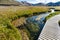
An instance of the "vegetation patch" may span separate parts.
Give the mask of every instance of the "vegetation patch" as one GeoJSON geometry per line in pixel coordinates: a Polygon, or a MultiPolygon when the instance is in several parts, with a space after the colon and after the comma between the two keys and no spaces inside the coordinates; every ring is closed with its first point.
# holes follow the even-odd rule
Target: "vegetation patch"
{"type": "MultiPolygon", "coordinates": [[[[5,6],[0,6],[0,40],[22,40],[22,37],[20,31],[12,24],[12,20],[13,21],[21,17],[30,16],[34,14],[32,13],[44,12],[48,11],[48,8],[44,7],[46,8],[38,7],[24,7],[12,6],[6,7],[8,6],[3,7],[5,6]]],[[[34,34],[33,37],[31,36],[32,38],[36,38],[34,36],[36,35],[35,30],[37,32],[38,30],[39,29],[32,24],[31,25],[31,27],[30,31],[32,32],[31,35],[34,34]],[[32,27],[32,25],[33,25],[33,26],[32,27]]]]}
{"type": "MultiPolygon", "coordinates": [[[[3,22],[3,19],[0,23],[0,40],[22,40],[21,36],[18,30],[12,25],[10,21],[6,19],[5,21],[5,18],[3,22]]],[[[0,20],[1,20],[1,19],[0,18],[0,20]]]]}
{"type": "Polygon", "coordinates": [[[52,13],[45,17],[46,21],[50,18],[56,15],[60,14],[60,12],[56,12],[52,13]]]}

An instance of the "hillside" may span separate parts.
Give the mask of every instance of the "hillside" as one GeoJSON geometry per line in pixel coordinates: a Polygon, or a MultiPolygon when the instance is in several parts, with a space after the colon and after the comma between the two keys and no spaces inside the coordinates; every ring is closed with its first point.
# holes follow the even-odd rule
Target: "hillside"
{"type": "Polygon", "coordinates": [[[60,6],[60,1],[58,2],[54,2],[56,3],[50,2],[46,4],[45,3],[41,3],[33,4],[33,6],[60,6]]]}
{"type": "Polygon", "coordinates": [[[54,2],[56,3],[51,2],[47,3],[48,4],[44,3],[41,3],[33,4],[26,1],[23,1],[19,2],[15,0],[0,0],[0,7],[1,5],[4,6],[12,6],[10,5],[19,6],[60,6],[60,2],[54,2]]]}
{"type": "Polygon", "coordinates": [[[51,2],[45,5],[52,6],[60,6],[60,2],[56,2],[56,3],[51,2]]]}
{"type": "Polygon", "coordinates": [[[17,6],[31,6],[31,4],[25,1],[17,2],[19,1],[11,0],[0,0],[0,5],[4,6],[8,6],[12,5],[17,6]]]}
{"type": "Polygon", "coordinates": [[[12,0],[0,0],[0,5],[20,5],[20,3],[16,1],[12,0]]]}

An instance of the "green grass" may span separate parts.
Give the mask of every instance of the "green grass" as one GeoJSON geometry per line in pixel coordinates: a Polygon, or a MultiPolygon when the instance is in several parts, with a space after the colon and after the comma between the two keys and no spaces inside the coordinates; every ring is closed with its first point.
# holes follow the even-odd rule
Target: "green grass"
{"type": "Polygon", "coordinates": [[[11,24],[12,23],[7,20],[8,21],[2,24],[0,24],[0,40],[22,40],[21,37],[20,32],[19,34],[18,30],[11,24]]]}
{"type": "Polygon", "coordinates": [[[52,13],[45,17],[46,19],[47,20],[56,15],[60,14],[60,12],[56,12],[52,13]]]}
{"type": "MultiPolygon", "coordinates": [[[[18,7],[13,6],[15,7],[11,6],[9,7],[5,6],[7,7],[1,6],[0,7],[0,40],[22,40],[22,37],[18,29],[13,25],[12,26],[12,21],[13,21],[23,16],[23,17],[28,16],[34,15],[32,14],[34,13],[43,12],[47,12],[48,10],[48,8],[44,7],[45,8],[41,7],[20,7],[16,6],[18,7]]],[[[38,31],[37,30],[36,28],[32,28],[33,32],[34,30],[38,31]]],[[[33,25],[33,27],[34,27],[34,26],[33,25]]]]}

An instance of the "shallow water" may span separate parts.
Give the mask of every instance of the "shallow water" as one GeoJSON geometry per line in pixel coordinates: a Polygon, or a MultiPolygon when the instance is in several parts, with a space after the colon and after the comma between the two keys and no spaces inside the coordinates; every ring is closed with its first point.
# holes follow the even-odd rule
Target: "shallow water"
{"type": "Polygon", "coordinates": [[[29,16],[26,20],[28,26],[28,30],[30,30],[31,35],[34,35],[30,37],[34,38],[33,37],[35,38],[32,40],[37,40],[45,24],[45,17],[49,15],[51,13],[47,12],[46,13],[42,13],[42,14],[30,17],[29,16]],[[36,31],[36,29],[37,29],[37,30],[36,31]]]}
{"type": "Polygon", "coordinates": [[[27,23],[31,23],[31,21],[34,25],[36,22],[37,26],[39,26],[40,30],[40,32],[41,32],[45,24],[45,22],[44,21],[46,16],[50,14],[48,13],[44,13],[36,16],[34,16],[27,18],[26,22],[27,20],[27,23]]]}

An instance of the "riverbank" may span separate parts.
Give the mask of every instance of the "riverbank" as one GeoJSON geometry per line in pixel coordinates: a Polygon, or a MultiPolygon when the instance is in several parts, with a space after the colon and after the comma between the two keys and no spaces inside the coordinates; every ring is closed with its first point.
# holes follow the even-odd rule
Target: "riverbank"
{"type": "Polygon", "coordinates": [[[59,10],[58,12],[56,12],[52,13],[45,17],[46,21],[52,17],[56,15],[60,14],[59,10]]]}
{"type": "MultiPolygon", "coordinates": [[[[14,21],[13,22],[14,25],[17,26],[18,29],[24,31],[25,29],[26,34],[29,34],[27,35],[30,39],[31,40],[37,40],[40,33],[45,23],[44,22],[44,17],[48,14],[50,13],[42,13],[44,14],[37,15],[30,17],[26,18],[23,17],[14,21]],[[21,23],[23,21],[24,21],[22,25],[21,23]],[[21,25],[19,25],[20,23],[21,25]],[[42,19],[42,17],[43,17],[43,18],[42,19]],[[25,22],[24,20],[25,19],[25,22]]],[[[27,39],[26,37],[25,39],[27,39]]],[[[24,38],[24,37],[23,36],[23,38],[24,38]]]]}
{"type": "MultiPolygon", "coordinates": [[[[11,6],[11,7],[10,6],[7,7],[7,6],[0,6],[0,30],[2,31],[0,32],[1,37],[4,37],[4,38],[0,38],[0,40],[22,40],[22,35],[21,35],[22,34],[21,32],[24,30],[21,27],[22,31],[19,31],[19,29],[15,27],[15,25],[12,24],[13,21],[17,19],[17,20],[22,17],[31,16],[32,15],[33,16],[33,14],[38,13],[39,12],[40,13],[40,12],[45,12],[49,10],[46,7],[43,8],[43,7],[19,7],[18,6],[16,7],[16,6],[11,6]],[[2,34],[2,33],[4,33],[2,34]]],[[[30,36],[31,35],[30,32],[26,29],[27,30],[26,33],[28,33],[28,36],[30,36]]],[[[29,39],[33,40],[33,38],[29,38],[29,39]]],[[[23,19],[22,21],[26,19],[23,19]]],[[[26,28],[23,27],[24,29],[26,28]]],[[[21,23],[22,25],[23,23],[21,23]]],[[[24,26],[26,26],[24,25],[24,26]]],[[[19,21],[18,22],[19,22],[19,21]]],[[[15,22],[14,22],[15,23],[15,22]]],[[[20,23],[19,24],[20,24],[20,23]]],[[[19,26],[20,26],[20,25],[19,26]]],[[[27,35],[26,35],[27,36],[27,35]]]]}

